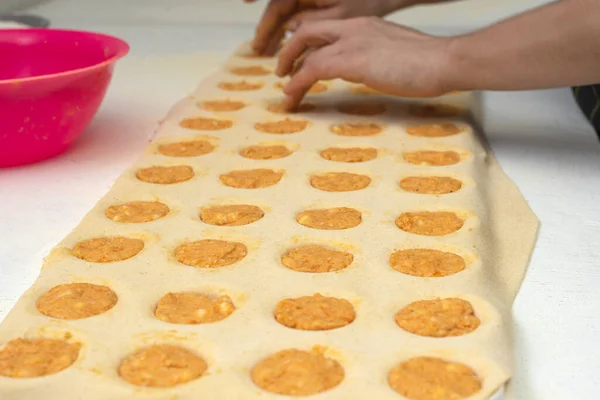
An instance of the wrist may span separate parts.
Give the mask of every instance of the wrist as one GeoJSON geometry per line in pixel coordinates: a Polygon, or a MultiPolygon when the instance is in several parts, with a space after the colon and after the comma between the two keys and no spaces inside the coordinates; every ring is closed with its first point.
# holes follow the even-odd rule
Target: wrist
{"type": "Polygon", "coordinates": [[[438,75],[439,83],[445,93],[453,91],[464,91],[477,89],[473,84],[474,80],[473,71],[469,66],[474,64],[469,61],[470,54],[469,47],[465,36],[457,36],[455,37],[442,38],[445,42],[438,61],[438,75]]]}

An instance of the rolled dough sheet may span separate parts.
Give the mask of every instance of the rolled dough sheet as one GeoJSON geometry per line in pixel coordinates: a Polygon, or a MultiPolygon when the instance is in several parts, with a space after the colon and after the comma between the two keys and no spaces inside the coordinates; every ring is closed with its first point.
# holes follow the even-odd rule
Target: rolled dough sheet
{"type": "MultiPolygon", "coordinates": [[[[246,44],[218,72],[201,83],[194,93],[174,106],[140,159],[117,180],[109,192],[70,234],[46,258],[40,276],[0,325],[0,346],[14,339],[52,338],[81,345],[76,361],[59,372],[35,378],[0,377],[0,396],[3,400],[42,399],[181,399],[273,399],[285,397],[260,389],[251,378],[251,369],[263,359],[285,349],[316,351],[340,363],[345,375],[336,387],[312,396],[316,399],[402,399],[388,384],[388,374],[394,366],[413,357],[428,356],[469,366],[480,380],[481,388],[468,399],[488,399],[510,379],[512,371],[511,306],[522,280],[536,236],[538,222],[514,184],[502,172],[469,114],[434,118],[413,115],[411,101],[359,90],[344,81],[324,82],[325,92],[310,94],[305,101],[316,109],[288,116],[267,110],[282,99],[274,74],[260,75],[258,65],[271,72],[276,60],[246,57],[250,51],[246,44]],[[118,371],[125,357],[154,344],[180,346],[203,358],[207,368],[201,377],[173,387],[141,387],[122,379],[118,371]],[[412,302],[456,297],[470,303],[480,324],[469,334],[451,337],[426,337],[401,329],[394,320],[396,313],[412,302]],[[273,316],[279,300],[317,294],[349,300],[355,311],[354,321],[336,329],[317,331],[294,329],[278,323],[273,316]],[[117,295],[116,304],[85,319],[59,319],[42,314],[35,304],[54,286],[76,282],[107,286],[117,295]],[[168,292],[195,292],[215,297],[228,295],[236,310],[221,319],[201,324],[172,324],[155,317],[156,304],[168,292]],[[466,262],[466,269],[443,277],[418,277],[391,268],[389,258],[397,250],[430,249],[457,254],[466,262]],[[306,245],[318,245],[353,254],[351,265],[335,272],[315,273],[299,272],[281,265],[285,252],[306,245]],[[463,224],[457,231],[438,236],[410,233],[395,225],[402,213],[447,212],[459,217],[463,224]],[[246,249],[234,248],[227,257],[242,258],[220,267],[204,268],[213,261],[187,259],[179,246],[207,239],[241,243],[246,249]],[[340,206],[360,211],[360,224],[342,230],[309,228],[299,213],[340,206]],[[246,225],[210,225],[201,211],[209,206],[256,205],[265,215],[246,225]],[[369,176],[370,184],[359,190],[338,192],[319,190],[311,185],[311,176],[341,172],[369,176]],[[402,189],[399,184],[404,178],[447,177],[462,182],[459,190],[444,194],[422,194],[402,189]],[[110,237],[127,237],[134,245],[117,253],[126,260],[106,262],[106,254],[87,254],[81,241],[110,237]],[[271,168],[282,177],[267,187],[251,189],[232,187],[225,176],[243,184],[229,172],[271,168]],[[124,223],[116,206],[133,201],[160,202],[168,207],[166,214],[158,207],[147,222],[124,223]],[[455,151],[460,157],[455,164],[444,166],[415,165],[406,161],[404,154],[418,151],[455,151]],[[369,161],[349,163],[322,158],[321,151],[330,148],[377,148],[377,157],[369,161]],[[214,147],[200,156],[182,157],[167,156],[169,144],[181,141],[200,140],[214,147]],[[254,145],[288,147],[289,156],[265,160],[242,157],[239,151],[254,145]],[[421,136],[407,133],[407,128],[430,123],[451,123],[463,131],[450,135],[421,136]],[[137,178],[157,180],[148,168],[176,166],[187,180],[171,184],[148,183],[137,178]],[[349,124],[382,128],[367,136],[343,135],[331,125],[349,124]],[[227,100],[243,105],[233,111],[210,111],[201,102],[227,100]],[[256,90],[225,91],[243,81],[257,86],[256,90]],[[292,128],[273,123],[286,118],[295,121],[292,128]],[[265,130],[299,130],[295,133],[266,133],[265,130]],[[349,116],[348,111],[365,113],[349,116]]],[[[460,93],[419,102],[443,103],[477,112],[477,99],[473,94],[460,93]]],[[[246,176],[255,187],[262,182],[246,176]]],[[[0,353],[0,368],[8,362],[0,353]]]]}

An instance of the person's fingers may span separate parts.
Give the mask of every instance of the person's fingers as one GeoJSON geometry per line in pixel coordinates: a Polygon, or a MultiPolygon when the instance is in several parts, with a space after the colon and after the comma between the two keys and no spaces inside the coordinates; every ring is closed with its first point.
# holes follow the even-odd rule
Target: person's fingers
{"type": "Polygon", "coordinates": [[[267,6],[257,27],[255,37],[253,43],[254,50],[260,54],[262,54],[269,43],[272,36],[277,32],[282,29],[287,20],[293,15],[297,8],[297,0],[271,0],[267,6]]]}
{"type": "Polygon", "coordinates": [[[312,9],[301,11],[297,13],[291,18],[287,24],[287,29],[291,31],[296,31],[303,23],[310,22],[328,20],[334,20],[341,19],[343,15],[343,10],[339,7],[330,7],[332,8],[316,9],[312,9]]]}
{"type": "Polygon", "coordinates": [[[284,103],[284,107],[289,110],[295,110],[311,87],[320,80],[326,80],[338,77],[341,72],[340,56],[343,52],[343,47],[338,44],[334,44],[315,50],[308,54],[295,74],[284,88],[284,92],[286,96],[284,103]]]}
{"type": "Polygon", "coordinates": [[[276,70],[276,74],[281,77],[290,73],[293,69],[295,61],[306,51],[310,48],[319,47],[334,43],[339,39],[343,24],[341,21],[316,21],[318,22],[307,23],[302,26],[292,37],[286,45],[282,49],[280,53],[276,70]]]}
{"type": "Polygon", "coordinates": [[[262,54],[266,56],[272,56],[276,54],[280,47],[281,42],[285,36],[285,29],[279,29],[270,37],[268,42],[263,51],[262,54]]]}

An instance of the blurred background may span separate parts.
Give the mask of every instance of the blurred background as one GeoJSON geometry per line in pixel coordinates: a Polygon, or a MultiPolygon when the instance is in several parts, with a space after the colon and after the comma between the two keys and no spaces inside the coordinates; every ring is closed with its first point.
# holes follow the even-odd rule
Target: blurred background
{"type": "MultiPolygon", "coordinates": [[[[31,12],[41,14],[50,19],[54,26],[75,21],[82,26],[91,23],[115,23],[123,21],[142,24],[159,22],[186,23],[232,23],[253,25],[257,20],[267,0],[260,0],[250,6],[241,0],[82,0],[0,0],[0,13],[17,12],[31,12]]],[[[475,26],[488,23],[523,10],[549,2],[548,0],[471,0],[423,8],[416,8],[396,14],[389,19],[409,25],[429,25],[441,27],[454,27],[475,26]]]]}

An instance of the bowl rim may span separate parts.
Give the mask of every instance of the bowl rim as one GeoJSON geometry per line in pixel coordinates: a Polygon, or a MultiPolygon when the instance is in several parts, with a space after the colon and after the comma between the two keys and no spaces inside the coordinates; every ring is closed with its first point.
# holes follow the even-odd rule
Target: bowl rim
{"type": "Polygon", "coordinates": [[[82,72],[88,71],[100,68],[114,63],[127,55],[130,50],[130,45],[124,40],[114,36],[98,32],[82,30],[70,29],[40,28],[18,28],[16,29],[1,29],[0,34],[5,33],[15,33],[22,34],[25,32],[46,32],[50,31],[55,32],[71,33],[90,36],[101,37],[112,40],[117,44],[118,48],[117,52],[114,56],[103,61],[86,67],[78,68],[62,72],[41,75],[37,76],[22,78],[0,79],[0,85],[7,85],[5,84],[15,85],[37,81],[50,78],[61,77],[78,74],[82,72]]]}

